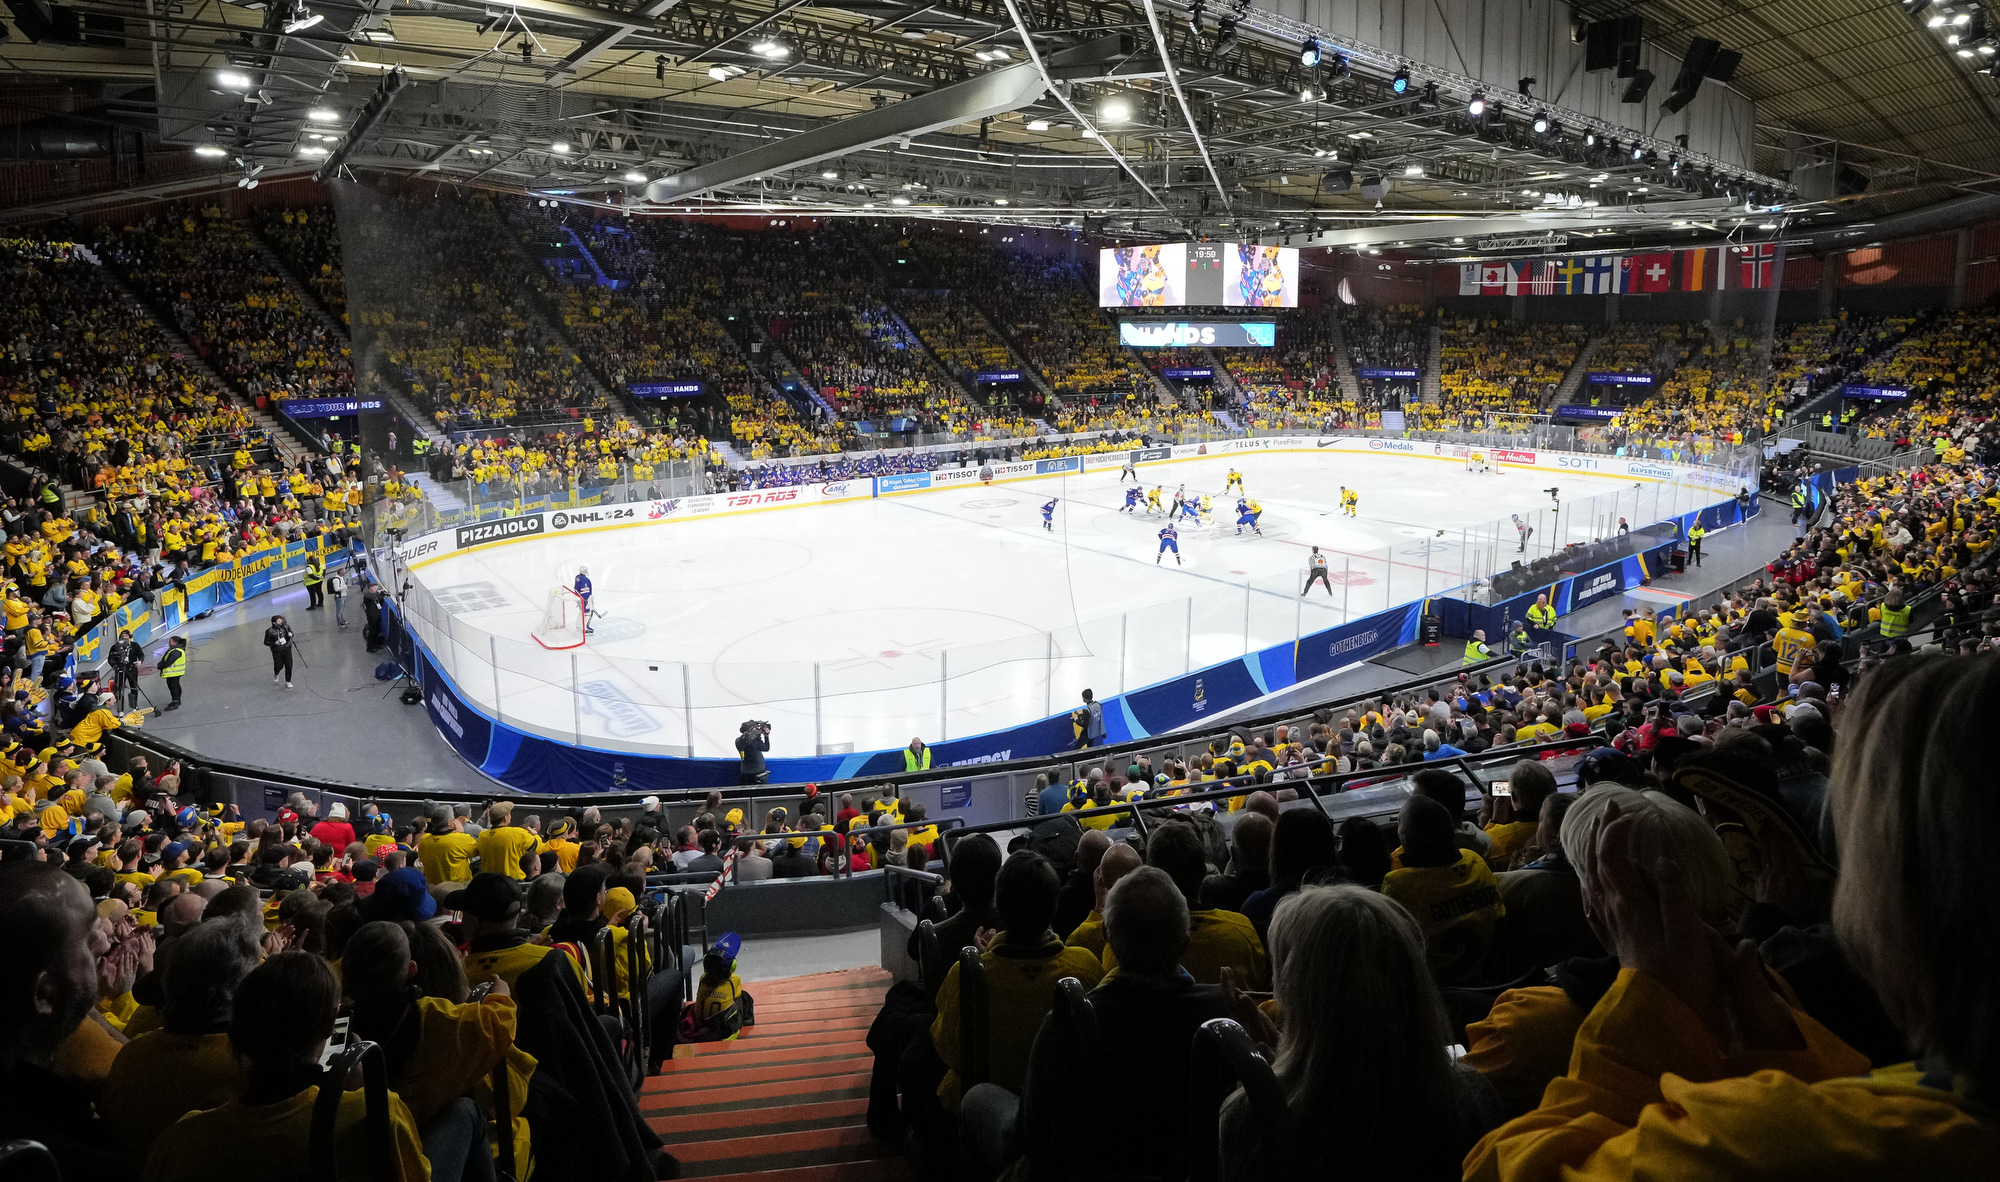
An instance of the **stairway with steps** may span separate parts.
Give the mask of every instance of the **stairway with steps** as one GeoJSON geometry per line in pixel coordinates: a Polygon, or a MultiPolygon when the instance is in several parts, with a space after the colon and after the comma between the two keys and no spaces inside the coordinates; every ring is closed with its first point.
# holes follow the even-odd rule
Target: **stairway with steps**
{"type": "Polygon", "coordinates": [[[1594,334],[1579,351],[1575,362],[1557,387],[1551,401],[1551,405],[1559,405],[1573,402],[1584,380],[1590,363],[1604,339],[1603,334],[1594,334]]]}
{"type": "Polygon", "coordinates": [[[297,278],[276,250],[256,229],[253,223],[246,219],[238,219],[237,223],[253,247],[272,269],[272,274],[330,334],[343,341],[351,339],[349,331],[320,299],[316,293],[297,278]]]}
{"type": "Polygon", "coordinates": [[[880,969],[867,968],[747,984],[746,989],[755,999],[757,1022],[734,1041],[680,1046],[660,1075],[647,1080],[639,1099],[641,1112],[681,1164],[681,1177],[728,1182],[905,1182],[913,1176],[898,1146],[874,1139],[865,1123],[873,1056],[864,1039],[893,979],[880,969]]]}
{"type": "Polygon", "coordinates": [[[1216,349],[1208,348],[1201,351],[1212,372],[1212,381],[1215,387],[1223,391],[1232,405],[1241,405],[1245,400],[1245,395],[1240,384],[1228,368],[1222,355],[1216,349]]]}
{"type": "Polygon", "coordinates": [[[1434,322],[1428,329],[1428,340],[1425,365],[1421,380],[1422,401],[1434,404],[1441,401],[1442,349],[1442,327],[1434,322]]]}
{"type": "Polygon", "coordinates": [[[1052,387],[1040,370],[1029,361],[1012,336],[1004,330],[998,320],[991,315],[979,301],[966,294],[964,298],[967,305],[975,311],[994,335],[1007,349],[1014,368],[1019,370],[1027,381],[1038,390],[1044,400],[1052,399],[1055,395],[1052,387]]]}
{"type": "Polygon", "coordinates": [[[104,266],[101,270],[142,318],[151,322],[166,341],[178,350],[184,363],[207,379],[230,400],[242,406],[265,432],[282,463],[288,466],[296,464],[310,452],[271,412],[258,409],[246,392],[227,380],[204,359],[169,317],[143,299],[114,267],[104,266]]]}
{"type": "Polygon", "coordinates": [[[526,281],[522,288],[529,320],[563,348],[583,361],[579,373],[599,402],[641,423],[651,422],[652,414],[645,411],[625,391],[613,388],[598,372],[596,366],[563,327],[561,317],[542,295],[531,280],[541,272],[542,264],[531,255],[511,226],[502,222],[495,227],[512,253],[526,281]]]}
{"type": "Polygon", "coordinates": [[[1361,390],[1356,372],[1351,360],[1344,337],[1340,317],[1336,315],[1328,319],[1336,382],[1345,400],[1358,403],[1361,397],[1361,390]]]}
{"type": "Polygon", "coordinates": [[[467,507],[467,502],[455,492],[422,472],[411,471],[405,475],[409,483],[418,488],[433,508],[440,512],[453,512],[467,507]]]}

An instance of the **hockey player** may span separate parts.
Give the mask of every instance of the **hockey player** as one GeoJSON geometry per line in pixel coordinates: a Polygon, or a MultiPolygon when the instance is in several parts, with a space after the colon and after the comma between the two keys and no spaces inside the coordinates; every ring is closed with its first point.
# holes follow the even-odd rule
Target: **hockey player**
{"type": "Polygon", "coordinates": [[[1527,542],[1534,530],[1525,523],[1518,514],[1512,514],[1511,518],[1519,540],[1517,548],[1517,553],[1525,552],[1527,542]]]}
{"type": "Polygon", "coordinates": [[[1343,514],[1352,518],[1358,516],[1358,492],[1342,487],[1341,492],[1343,514]]]}
{"type": "Polygon", "coordinates": [[[1146,494],[1145,503],[1146,511],[1148,515],[1163,511],[1162,496],[1163,486],[1156,486],[1146,494]]]}
{"type": "Polygon", "coordinates": [[[1041,514],[1043,518],[1043,526],[1045,530],[1052,532],[1053,528],[1052,521],[1057,499],[1053,498],[1041,507],[1041,514]]]}
{"type": "Polygon", "coordinates": [[[1225,482],[1225,495],[1233,486],[1240,495],[1244,492],[1242,475],[1232,467],[1227,471],[1225,482]]]}
{"type": "Polygon", "coordinates": [[[1199,505],[1195,500],[1179,500],[1180,520],[1191,520],[1199,524],[1199,505]]]}
{"type": "Polygon", "coordinates": [[[591,601],[593,593],[592,585],[586,566],[580,566],[573,583],[573,590],[580,600],[586,633],[595,632],[589,623],[591,616],[591,601]]]}
{"type": "Polygon", "coordinates": [[[1329,598],[1332,593],[1326,558],[1320,552],[1318,546],[1313,546],[1309,558],[1309,574],[1305,585],[1301,592],[1302,597],[1308,593],[1315,582],[1325,585],[1329,598]]]}
{"type": "Polygon", "coordinates": [[[1239,498],[1237,509],[1236,533],[1239,537],[1244,526],[1248,525],[1257,536],[1262,536],[1258,521],[1262,511],[1261,505],[1246,498],[1239,498]]]}
{"type": "Polygon", "coordinates": [[[1160,543],[1158,552],[1156,556],[1156,565],[1160,563],[1165,553],[1170,549],[1175,553],[1177,565],[1182,565],[1182,560],[1178,547],[1178,534],[1176,528],[1171,518],[1165,527],[1158,532],[1160,543]]]}
{"type": "Polygon", "coordinates": [[[1135,513],[1140,501],[1141,489],[1137,485],[1126,490],[1124,502],[1121,512],[1128,513],[1135,513]]]}
{"type": "Polygon", "coordinates": [[[1203,525],[1213,524],[1213,514],[1212,501],[1208,494],[1201,494],[1198,501],[1199,509],[1199,519],[1203,525]]]}

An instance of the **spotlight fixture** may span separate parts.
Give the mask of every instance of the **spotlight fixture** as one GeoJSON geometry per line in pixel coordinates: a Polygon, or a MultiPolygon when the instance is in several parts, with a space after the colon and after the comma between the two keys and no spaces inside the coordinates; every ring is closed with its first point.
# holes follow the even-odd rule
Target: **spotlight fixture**
{"type": "Polygon", "coordinates": [[[713,65],[708,68],[707,75],[713,82],[724,82],[730,80],[735,74],[731,67],[723,65],[713,65]]]}
{"type": "Polygon", "coordinates": [[[1212,56],[1217,59],[1227,56],[1235,48],[1239,41],[1238,20],[1233,16],[1227,16],[1220,20],[1217,27],[1217,34],[1212,56]]]}
{"type": "Polygon", "coordinates": [[[1410,71],[1406,68],[1400,68],[1391,80],[1391,89],[1394,94],[1401,95],[1407,93],[1410,85],[1410,71]]]}
{"type": "Polygon", "coordinates": [[[571,151],[571,145],[565,141],[554,141],[551,146],[551,151],[558,155],[568,155],[571,151]]]}
{"type": "Polygon", "coordinates": [[[288,35],[297,34],[320,24],[324,17],[320,14],[314,13],[302,2],[295,5],[283,24],[284,32],[288,35]]]}
{"type": "Polygon", "coordinates": [[[644,184],[648,179],[645,174],[637,171],[629,171],[623,174],[623,180],[628,183],[633,184],[644,184]]]}
{"type": "Polygon", "coordinates": [[[222,71],[217,74],[216,78],[218,83],[226,88],[236,90],[247,90],[251,85],[251,80],[248,75],[237,71],[222,71]]]}
{"type": "Polygon", "coordinates": [[[1413,162],[1406,165],[1404,169],[1403,176],[1412,178],[1423,176],[1425,171],[1423,167],[1420,163],[1413,162]]]}
{"type": "Polygon", "coordinates": [[[1483,91],[1475,91],[1470,98],[1467,109],[1468,113],[1475,118],[1483,115],[1486,109],[1486,101],[1483,91]]]}
{"type": "Polygon", "coordinates": [[[907,206],[911,203],[909,198],[901,196],[896,196],[891,198],[891,204],[897,206],[907,206]]]}
{"type": "Polygon", "coordinates": [[[1300,87],[1298,98],[1301,103],[1310,103],[1316,101],[1320,96],[1317,88],[1310,84],[1300,87]]]}
{"type": "Polygon", "coordinates": [[[1635,160],[1641,160],[1645,153],[1644,146],[1636,143],[1632,146],[1631,159],[1635,160]]]}
{"type": "Polygon", "coordinates": [[[1312,67],[1318,66],[1322,58],[1322,49],[1316,38],[1308,37],[1303,42],[1300,49],[1299,59],[1301,66],[1312,67]]]}
{"type": "Polygon", "coordinates": [[[1352,72],[1351,60],[1346,54],[1336,54],[1327,68],[1328,75],[1336,80],[1350,77],[1352,72]]]}
{"type": "Polygon", "coordinates": [[[773,37],[765,37],[752,44],[751,48],[754,53],[769,60],[784,60],[792,55],[792,48],[783,41],[773,37]]]}
{"type": "Polygon", "coordinates": [[[1105,99],[1099,106],[1099,119],[1108,124],[1120,124],[1130,121],[1133,113],[1130,100],[1122,95],[1114,95],[1105,99]]]}
{"type": "Polygon", "coordinates": [[[1047,119],[1038,118],[1029,120],[1026,124],[1026,129],[1032,132],[1044,132],[1050,130],[1051,126],[1051,122],[1047,119]]]}
{"type": "Polygon", "coordinates": [[[1595,131],[1586,131],[1584,138],[1585,147],[1594,147],[1597,143],[1597,137],[1595,131]]]}
{"type": "Polygon", "coordinates": [[[1547,111],[1543,110],[1537,112],[1533,120],[1533,129],[1536,134],[1547,134],[1551,127],[1551,121],[1547,111]]]}
{"type": "Polygon", "coordinates": [[[196,155],[207,158],[219,158],[226,155],[226,150],[218,145],[208,144],[203,144],[195,146],[194,151],[196,155]]]}
{"type": "Polygon", "coordinates": [[[838,181],[842,175],[836,170],[825,170],[820,175],[822,179],[833,181],[838,181]]]}
{"type": "Polygon", "coordinates": [[[1517,85],[1518,92],[1524,97],[1531,97],[1531,90],[1537,83],[1537,78],[1530,76],[1519,78],[1517,85]]]}
{"type": "Polygon", "coordinates": [[[1437,84],[1429,81],[1425,86],[1421,101],[1425,106],[1436,108],[1439,104],[1439,98],[1437,84]]]}
{"type": "Polygon", "coordinates": [[[309,110],[306,116],[309,121],[316,123],[330,123],[337,122],[340,117],[339,113],[331,109],[322,107],[316,107],[309,110]]]}

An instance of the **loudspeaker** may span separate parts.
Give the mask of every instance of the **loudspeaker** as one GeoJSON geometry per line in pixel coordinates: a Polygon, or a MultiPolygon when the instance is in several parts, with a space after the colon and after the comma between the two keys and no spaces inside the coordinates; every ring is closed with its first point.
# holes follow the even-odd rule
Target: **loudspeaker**
{"type": "Polygon", "coordinates": [[[82,44],[80,16],[76,11],[49,4],[41,0],[6,0],[6,4],[22,33],[30,43],[82,44]]]}
{"type": "Polygon", "coordinates": [[[1329,193],[1342,193],[1347,192],[1353,187],[1353,175],[1351,169],[1341,168],[1326,172],[1322,178],[1322,190],[1329,193]]]}
{"type": "Polygon", "coordinates": [[[1617,76],[1621,78],[1632,78],[1640,68],[1640,58],[1643,45],[1643,22],[1641,17],[1634,15],[1620,18],[1615,22],[1617,26],[1617,76]]]}
{"type": "Polygon", "coordinates": [[[1677,113],[1688,105],[1697,94],[1703,79],[1721,47],[1717,40],[1696,37],[1690,42],[1668,97],[1662,104],[1662,109],[1669,113],[1677,113]]]}
{"type": "Polygon", "coordinates": [[[1585,31],[1585,68],[1589,73],[1616,68],[1618,63],[1619,21],[1597,21],[1589,24],[1585,31]]]}
{"type": "Polygon", "coordinates": [[[1360,194],[1364,199],[1373,200],[1384,200],[1388,194],[1390,186],[1388,180],[1380,175],[1371,175],[1363,178],[1360,187],[1360,194]]]}
{"type": "Polygon", "coordinates": [[[1741,52],[1724,48],[1718,49],[1705,71],[1707,77],[1720,83],[1727,84],[1732,82],[1736,71],[1740,65],[1742,57],[1741,52]]]}
{"type": "Polygon", "coordinates": [[[1655,79],[1654,74],[1648,70],[1640,69],[1632,77],[1621,97],[1621,103],[1632,104],[1643,103],[1655,79]]]}

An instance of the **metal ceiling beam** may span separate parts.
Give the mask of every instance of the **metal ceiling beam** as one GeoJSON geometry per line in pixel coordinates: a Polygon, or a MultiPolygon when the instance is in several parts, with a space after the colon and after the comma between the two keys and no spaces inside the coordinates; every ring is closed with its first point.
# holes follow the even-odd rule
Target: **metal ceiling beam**
{"type": "MultiPolygon", "coordinates": [[[[587,40],[545,72],[545,79],[552,80],[560,74],[573,74],[580,68],[616,46],[637,30],[632,27],[620,27],[606,29],[587,40]]],[[[634,15],[650,20],[658,16],[677,4],[681,0],[647,0],[634,10],[634,15]]]]}
{"type": "Polygon", "coordinates": [[[893,103],[648,184],[647,199],[658,202],[682,201],[727,186],[827,160],[881,144],[947,128],[1028,106],[1044,94],[1045,84],[1038,66],[1023,64],[1004,68],[897,103],[893,103]]]}

